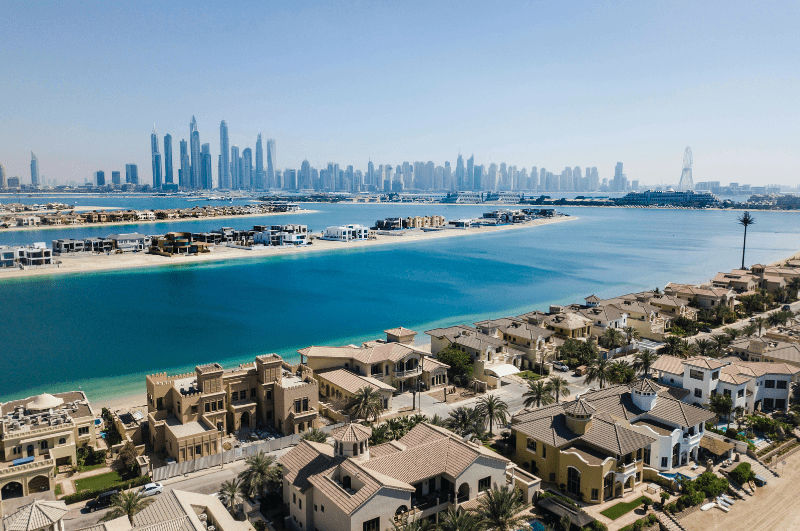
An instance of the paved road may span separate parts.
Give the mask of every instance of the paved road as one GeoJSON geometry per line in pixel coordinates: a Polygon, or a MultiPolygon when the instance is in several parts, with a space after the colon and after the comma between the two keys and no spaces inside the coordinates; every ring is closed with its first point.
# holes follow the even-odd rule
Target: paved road
{"type": "MultiPolygon", "coordinates": [[[[737,329],[741,329],[750,324],[750,318],[745,318],[747,319],[740,320],[734,323],[715,329],[710,333],[704,332],[700,332],[696,335],[688,339],[693,342],[699,339],[706,339],[713,340],[714,335],[724,334],[723,330],[727,327],[737,329]]],[[[800,301],[790,304],[791,310],[795,312],[800,311],[800,301]]],[[[776,310],[770,310],[772,311],[756,314],[752,317],[761,317],[766,318],[776,310]]]]}

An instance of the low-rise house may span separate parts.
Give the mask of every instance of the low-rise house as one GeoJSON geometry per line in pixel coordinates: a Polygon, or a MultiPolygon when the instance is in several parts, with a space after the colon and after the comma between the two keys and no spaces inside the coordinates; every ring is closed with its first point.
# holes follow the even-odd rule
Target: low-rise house
{"type": "MultiPolygon", "coordinates": [[[[284,468],[283,500],[291,512],[287,522],[295,530],[344,531],[386,531],[394,529],[394,523],[405,519],[414,520],[425,518],[435,520],[443,511],[473,508],[484,492],[495,485],[503,486],[514,467],[508,460],[476,443],[469,442],[443,428],[421,423],[399,440],[373,446],[368,443],[372,428],[350,423],[333,431],[334,446],[303,441],[279,459],[284,468]]],[[[530,479],[531,488],[524,493],[527,502],[539,486],[538,478],[533,478],[519,471],[530,479]]]]}
{"type": "Polygon", "coordinates": [[[712,285],[717,288],[727,288],[732,290],[739,294],[755,292],[760,284],[759,279],[747,272],[734,271],[730,273],[718,273],[712,280],[712,285]]]}
{"type": "Polygon", "coordinates": [[[114,249],[124,252],[129,252],[142,251],[150,247],[151,241],[151,237],[136,233],[129,233],[127,234],[112,234],[107,237],[113,242],[114,249]]]}
{"type": "Polygon", "coordinates": [[[431,330],[424,332],[431,337],[431,352],[434,357],[442,350],[451,347],[469,354],[473,362],[473,377],[486,383],[493,388],[499,386],[502,378],[519,372],[528,354],[520,350],[508,346],[507,342],[491,335],[486,334],[477,329],[462,325],[431,330]]]}
{"type": "Polygon", "coordinates": [[[52,395],[45,394],[0,404],[0,492],[3,500],[53,489],[56,467],[62,465],[77,465],[77,447],[81,444],[96,445],[95,414],[83,392],[76,391],[52,395]]]}
{"type": "Polygon", "coordinates": [[[274,225],[268,228],[264,227],[264,230],[254,232],[252,241],[256,244],[271,246],[298,245],[304,245],[308,244],[308,230],[306,225],[274,225]]]}
{"type": "Polygon", "coordinates": [[[682,298],[690,301],[696,297],[700,307],[704,309],[712,309],[718,306],[723,306],[733,310],[735,303],[735,293],[729,288],[722,288],[695,286],[683,284],[668,283],[664,290],[665,294],[682,298]]]}
{"type": "Polygon", "coordinates": [[[114,242],[109,238],[86,238],[83,240],[84,244],[84,248],[86,252],[99,253],[107,253],[111,251],[114,247],[114,242]]]}
{"type": "MultiPolygon", "coordinates": [[[[325,398],[346,405],[362,388],[368,387],[381,396],[383,409],[392,409],[392,397],[395,391],[394,387],[385,383],[379,379],[357,374],[345,368],[334,368],[315,371],[315,376],[319,382],[320,392],[325,398]]],[[[410,388],[407,384],[405,388],[410,388]]]]}
{"type": "Polygon", "coordinates": [[[541,327],[515,317],[507,317],[499,319],[487,320],[474,323],[481,333],[500,339],[506,342],[508,348],[524,352],[526,354],[518,360],[519,364],[514,363],[519,369],[533,369],[535,365],[555,355],[556,351],[555,332],[546,328],[541,327]]]}
{"type": "Polygon", "coordinates": [[[188,232],[170,232],[163,236],[156,236],[151,239],[150,253],[166,256],[196,254],[203,252],[208,252],[208,248],[206,244],[202,242],[194,242],[192,239],[192,234],[188,232]]]}
{"type": "Polygon", "coordinates": [[[28,215],[26,216],[17,216],[15,219],[16,226],[38,226],[41,222],[41,217],[32,215],[28,215]]]}
{"type": "Polygon", "coordinates": [[[65,254],[82,253],[87,251],[84,240],[68,239],[60,239],[56,240],[52,240],[52,248],[53,252],[59,255],[65,254]]]}
{"type": "Polygon", "coordinates": [[[64,500],[54,500],[54,501],[34,499],[33,501],[20,507],[10,514],[3,518],[3,526],[4,531],[65,531],[63,518],[69,511],[64,500]]]}
{"type": "Polygon", "coordinates": [[[361,225],[352,225],[336,226],[327,227],[321,239],[325,240],[342,241],[350,241],[367,240],[374,236],[374,231],[372,234],[368,227],[361,225]]]}
{"type": "Polygon", "coordinates": [[[783,363],[770,363],[747,361],[742,361],[738,358],[726,358],[720,359],[697,357],[685,360],[671,356],[661,356],[653,365],[653,369],[658,375],[658,381],[663,384],[680,388],[689,391],[683,401],[708,407],[712,396],[719,394],[730,396],[734,408],[741,407],[751,413],[757,410],[786,410],[788,406],[792,382],[800,372],[800,368],[783,363]]]}
{"type": "Polygon", "coordinates": [[[715,416],[704,409],[684,403],[672,397],[668,391],[648,380],[640,380],[631,385],[618,385],[587,393],[573,401],[520,412],[511,419],[512,436],[516,439],[515,462],[547,481],[563,485],[567,493],[586,502],[596,504],[626,494],[643,481],[644,466],[662,470],[670,470],[697,458],[705,422],[715,416]]]}
{"type": "Polygon", "coordinates": [[[54,266],[52,258],[52,250],[46,247],[45,242],[36,242],[31,245],[21,248],[21,254],[18,259],[18,264],[24,269],[31,269],[50,268],[54,266]]]}
{"type": "Polygon", "coordinates": [[[19,246],[8,246],[2,245],[0,248],[0,268],[7,268],[18,267],[18,262],[23,253],[23,247],[19,246]]]}

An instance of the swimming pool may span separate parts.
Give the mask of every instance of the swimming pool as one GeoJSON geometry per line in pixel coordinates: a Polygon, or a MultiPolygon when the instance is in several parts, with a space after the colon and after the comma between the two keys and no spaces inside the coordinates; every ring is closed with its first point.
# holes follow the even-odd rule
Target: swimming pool
{"type": "Polygon", "coordinates": [[[670,479],[677,479],[681,478],[689,480],[695,479],[693,477],[686,475],[682,473],[662,473],[664,472],[658,474],[661,476],[670,479]]]}

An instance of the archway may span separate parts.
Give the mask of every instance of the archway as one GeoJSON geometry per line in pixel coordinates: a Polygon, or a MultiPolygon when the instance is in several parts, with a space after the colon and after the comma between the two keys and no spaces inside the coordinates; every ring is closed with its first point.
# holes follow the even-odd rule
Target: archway
{"type": "Polygon", "coordinates": [[[615,485],[615,497],[621,497],[623,493],[623,486],[622,482],[616,482],[615,485]]]}
{"type": "Polygon", "coordinates": [[[581,475],[578,469],[573,467],[569,467],[567,475],[567,491],[574,496],[578,497],[581,490],[581,475]]]}
{"type": "Polygon", "coordinates": [[[250,426],[250,417],[249,412],[246,411],[242,413],[241,418],[241,427],[244,428],[249,428],[250,426]]]}
{"type": "Polygon", "coordinates": [[[468,483],[464,482],[459,486],[458,491],[458,501],[461,502],[465,501],[469,499],[470,488],[468,483]]]}
{"type": "Polygon", "coordinates": [[[343,488],[347,490],[351,488],[351,477],[346,475],[342,477],[342,484],[343,488]]]}
{"type": "Polygon", "coordinates": [[[34,447],[32,444],[28,444],[26,449],[27,451],[27,456],[30,457],[34,456],[35,455],[34,451],[34,447]]]}
{"type": "Polygon", "coordinates": [[[633,489],[635,480],[634,476],[630,476],[626,482],[626,487],[630,489],[633,489]]]}
{"type": "Polygon", "coordinates": [[[30,493],[40,492],[44,492],[50,489],[50,482],[48,476],[38,475],[31,479],[28,486],[30,493]]]}
{"type": "Polygon", "coordinates": [[[18,482],[10,482],[2,487],[0,490],[2,500],[23,497],[23,485],[18,482]]]}
{"type": "Polygon", "coordinates": [[[603,496],[603,501],[604,501],[613,497],[614,474],[615,473],[611,472],[606,475],[604,479],[603,496]]]}

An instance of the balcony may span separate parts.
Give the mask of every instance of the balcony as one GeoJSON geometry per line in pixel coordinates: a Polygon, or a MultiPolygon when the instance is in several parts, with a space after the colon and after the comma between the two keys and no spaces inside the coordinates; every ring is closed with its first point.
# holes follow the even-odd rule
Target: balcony
{"type": "Polygon", "coordinates": [[[626,475],[636,471],[636,461],[630,463],[617,466],[617,473],[626,475]]]}
{"type": "Polygon", "coordinates": [[[417,366],[416,368],[408,370],[393,370],[393,374],[395,378],[407,378],[421,375],[421,367],[417,366]]]}
{"type": "Polygon", "coordinates": [[[692,434],[684,434],[682,442],[684,445],[695,445],[699,443],[703,436],[702,432],[692,434]]]}
{"type": "Polygon", "coordinates": [[[16,466],[11,465],[11,463],[3,463],[0,467],[0,477],[7,476],[12,476],[18,473],[26,473],[34,469],[51,470],[55,467],[55,460],[47,456],[40,455],[35,457],[34,461],[16,466]]]}

